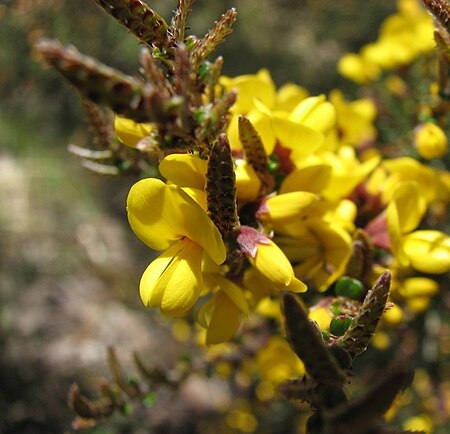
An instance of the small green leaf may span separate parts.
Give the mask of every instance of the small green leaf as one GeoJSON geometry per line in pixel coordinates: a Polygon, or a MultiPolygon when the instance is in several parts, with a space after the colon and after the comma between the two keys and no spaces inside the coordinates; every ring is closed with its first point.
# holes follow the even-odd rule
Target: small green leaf
{"type": "Polygon", "coordinates": [[[126,403],[120,407],[120,410],[123,415],[127,416],[131,416],[133,413],[133,407],[131,403],[126,403]]]}
{"type": "Polygon", "coordinates": [[[149,408],[153,406],[156,402],[157,398],[156,393],[152,392],[148,392],[144,397],[142,401],[145,406],[149,408]]]}

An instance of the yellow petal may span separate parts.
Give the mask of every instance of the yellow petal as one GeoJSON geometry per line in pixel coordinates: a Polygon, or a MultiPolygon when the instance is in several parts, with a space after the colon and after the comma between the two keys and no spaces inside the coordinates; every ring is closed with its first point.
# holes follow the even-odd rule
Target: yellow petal
{"type": "Polygon", "coordinates": [[[240,159],[235,161],[235,170],[236,180],[237,196],[239,203],[251,202],[255,200],[258,196],[261,186],[261,181],[253,168],[243,159],[240,159]]]}
{"type": "Polygon", "coordinates": [[[280,289],[287,287],[291,282],[294,275],[292,267],[289,261],[279,247],[268,238],[268,244],[259,244],[255,258],[248,256],[250,263],[265,277],[273,284],[280,289]]]}
{"type": "Polygon", "coordinates": [[[417,182],[410,181],[400,184],[394,192],[392,201],[395,201],[398,214],[400,229],[401,233],[407,233],[415,229],[419,224],[426,210],[426,202],[421,198],[418,187],[417,182]]]}
{"type": "Polygon", "coordinates": [[[199,297],[202,285],[201,261],[203,250],[199,245],[186,239],[175,244],[151,263],[142,276],[140,286],[140,291],[141,297],[145,305],[151,307],[160,307],[162,313],[168,316],[178,316],[183,314],[193,306],[199,297]]]}
{"type": "Polygon", "coordinates": [[[157,285],[160,278],[174,260],[174,256],[178,254],[182,247],[181,242],[175,242],[172,246],[151,262],[142,275],[140,282],[140,294],[143,304],[148,307],[156,307],[160,306],[164,290],[165,289],[157,285]]]}
{"type": "Polygon", "coordinates": [[[302,101],[292,112],[289,119],[293,121],[309,127],[317,131],[326,132],[333,128],[336,122],[336,111],[333,105],[325,100],[325,95],[319,95],[321,96],[310,97],[302,101]]]}
{"type": "Polygon", "coordinates": [[[435,281],[431,279],[423,277],[413,277],[411,278],[407,278],[399,289],[399,293],[405,298],[420,297],[431,297],[436,294],[439,290],[439,284],[435,281]]]}
{"type": "Polygon", "coordinates": [[[420,155],[427,160],[444,157],[448,151],[448,139],[444,132],[438,125],[429,122],[421,125],[415,130],[415,145],[420,155]]]}
{"type": "Polygon", "coordinates": [[[291,282],[286,288],[286,290],[295,293],[299,293],[306,292],[308,288],[307,285],[300,280],[294,276],[291,281],[291,282]]]}
{"type": "Polygon", "coordinates": [[[401,229],[400,224],[399,215],[396,202],[391,200],[386,210],[387,227],[389,235],[390,244],[390,248],[392,253],[395,257],[399,263],[401,267],[405,267],[409,266],[410,262],[408,257],[405,252],[403,246],[401,229]]]}
{"type": "Polygon", "coordinates": [[[209,323],[206,335],[206,344],[218,344],[229,340],[234,336],[240,325],[241,319],[241,311],[228,297],[225,293],[219,291],[216,296],[214,312],[209,323]]]}
{"type": "Polygon", "coordinates": [[[318,201],[318,197],[314,194],[306,192],[298,191],[289,193],[272,196],[266,199],[267,212],[261,213],[258,217],[263,221],[275,225],[280,225],[289,223],[300,219],[309,212],[312,206],[318,201]]]}
{"type": "Polygon", "coordinates": [[[187,187],[204,190],[206,177],[207,165],[207,161],[195,155],[189,154],[170,154],[161,161],[159,165],[159,169],[162,176],[171,182],[181,187],[187,187]]]}
{"type": "Polygon", "coordinates": [[[228,279],[222,276],[216,275],[216,280],[221,289],[227,296],[244,314],[248,314],[249,312],[248,304],[246,300],[243,292],[241,288],[228,279]]]}
{"type": "Polygon", "coordinates": [[[322,164],[316,164],[310,166],[302,167],[292,172],[284,179],[279,191],[280,194],[296,191],[305,191],[313,193],[320,193],[328,184],[331,177],[332,169],[330,165],[322,164]]]}
{"type": "Polygon", "coordinates": [[[416,231],[404,237],[403,242],[403,246],[406,254],[410,261],[412,266],[417,270],[425,273],[438,274],[445,273],[450,270],[450,237],[443,232],[431,230],[425,230],[421,231],[416,231]]]}
{"type": "Polygon", "coordinates": [[[255,99],[259,100],[267,106],[271,107],[274,103],[276,88],[267,70],[260,70],[256,75],[243,75],[230,79],[226,77],[221,77],[221,81],[228,91],[234,89],[237,91],[237,100],[232,109],[233,113],[247,114],[254,106],[254,101],[255,99]]]}
{"type": "Polygon", "coordinates": [[[122,117],[116,115],[114,122],[114,126],[115,132],[119,140],[123,143],[131,147],[135,147],[138,142],[148,135],[154,127],[154,125],[149,123],[137,123],[132,120],[122,117]]]}
{"type": "Polygon", "coordinates": [[[327,306],[319,306],[321,307],[316,307],[309,310],[308,317],[312,320],[316,322],[321,330],[329,330],[330,323],[333,316],[327,306]]]}
{"type": "Polygon", "coordinates": [[[186,237],[202,246],[214,261],[219,264],[226,259],[226,249],[220,234],[217,228],[202,208],[180,188],[174,185],[167,185],[155,178],[148,178],[140,181],[132,186],[127,199],[127,208],[129,223],[136,235],[144,242],[155,250],[164,250],[176,240],[186,237]]]}
{"type": "Polygon", "coordinates": [[[299,159],[311,154],[315,151],[323,144],[325,137],[321,132],[316,131],[311,128],[278,116],[274,116],[272,120],[273,126],[276,136],[284,147],[286,147],[292,150],[291,158],[294,162],[299,159]]]}
{"type": "Polygon", "coordinates": [[[276,95],[275,110],[286,111],[290,112],[292,110],[303,100],[308,97],[308,91],[304,88],[292,83],[287,83],[281,87],[278,91],[276,95]]]}

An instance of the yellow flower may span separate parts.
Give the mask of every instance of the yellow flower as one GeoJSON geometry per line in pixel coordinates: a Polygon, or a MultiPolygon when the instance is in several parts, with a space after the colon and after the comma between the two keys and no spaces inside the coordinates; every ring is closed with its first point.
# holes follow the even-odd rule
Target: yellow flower
{"type": "Polygon", "coordinates": [[[419,271],[426,273],[436,274],[447,273],[450,269],[450,237],[443,232],[432,230],[421,230],[410,233],[403,238],[403,248],[410,261],[412,267],[419,271]]]}
{"type": "Polygon", "coordinates": [[[426,209],[426,204],[420,195],[418,186],[416,182],[409,182],[399,185],[394,192],[393,197],[386,210],[387,226],[389,234],[391,251],[402,268],[410,266],[422,272],[436,274],[444,273],[450,270],[450,237],[440,231],[428,230],[423,230],[412,232],[419,224],[426,209]]]}
{"type": "Polygon", "coordinates": [[[244,253],[251,264],[273,287],[279,290],[287,290],[293,292],[303,292],[307,289],[306,285],[296,278],[291,264],[280,248],[269,238],[265,235],[248,226],[241,226],[237,240],[243,253],[244,253]]]}
{"type": "Polygon", "coordinates": [[[381,192],[383,202],[388,204],[391,200],[394,192],[399,185],[411,180],[416,183],[419,190],[419,194],[427,204],[439,199],[440,191],[440,183],[438,173],[431,168],[420,163],[415,159],[407,157],[384,160],[376,170],[371,175],[366,184],[367,191],[371,194],[375,196],[381,192]]]}
{"type": "Polygon", "coordinates": [[[150,178],[139,181],[131,188],[127,201],[127,209],[130,226],[138,237],[152,249],[165,251],[147,267],[141,279],[140,292],[143,303],[150,307],[160,306],[162,313],[171,316],[178,316],[190,309],[197,300],[202,290],[203,280],[201,265],[204,252],[217,264],[224,263],[226,256],[226,249],[218,229],[200,206],[181,189],[174,185],[167,185],[157,179],[150,178]]]}
{"type": "Polygon", "coordinates": [[[257,218],[263,222],[272,226],[276,230],[277,226],[288,224],[300,219],[307,214],[310,209],[317,203],[318,197],[314,194],[302,191],[297,191],[283,194],[269,196],[264,200],[256,214],[257,218]]]}
{"type": "Polygon", "coordinates": [[[212,297],[203,304],[198,313],[197,320],[201,326],[207,329],[206,334],[206,344],[218,344],[229,340],[234,336],[240,325],[242,316],[247,315],[249,311],[247,302],[241,288],[229,280],[219,274],[205,275],[205,278],[210,281],[210,286],[219,288],[212,297]]]}
{"type": "Polygon", "coordinates": [[[359,84],[364,84],[378,79],[381,73],[380,67],[357,54],[351,53],[346,53],[339,59],[338,66],[338,72],[343,76],[359,84]]]}
{"type": "Polygon", "coordinates": [[[277,242],[293,264],[295,275],[300,279],[308,282],[312,282],[317,290],[324,291],[338,278],[342,275],[351,253],[351,237],[345,230],[333,223],[328,223],[318,220],[308,220],[301,222],[297,226],[291,225],[287,234],[276,238],[277,242]]]}
{"type": "Polygon", "coordinates": [[[410,277],[401,282],[398,288],[398,292],[406,301],[407,306],[415,313],[419,313],[427,309],[431,299],[439,290],[439,286],[437,282],[428,278],[422,277],[410,277]]]}
{"type": "Polygon", "coordinates": [[[382,24],[377,41],[363,47],[358,55],[354,54],[346,54],[340,60],[338,67],[341,74],[359,83],[365,83],[379,78],[380,70],[393,69],[409,63],[422,53],[428,52],[434,48],[433,27],[431,16],[422,8],[418,4],[416,0],[399,0],[398,5],[399,12],[388,17],[382,24]]]}
{"type": "Polygon", "coordinates": [[[261,377],[261,381],[269,381],[273,386],[289,379],[299,377],[305,373],[304,365],[292,350],[286,340],[278,336],[275,336],[270,338],[265,347],[258,352],[256,358],[257,371],[261,377]]]}
{"type": "Polygon", "coordinates": [[[376,134],[376,130],[373,123],[377,114],[375,105],[373,101],[367,98],[349,102],[345,100],[341,91],[337,90],[333,90],[330,94],[330,102],[335,106],[337,117],[337,127],[339,131],[340,139],[344,144],[355,145],[360,145],[374,140],[376,134]]]}
{"type": "Polygon", "coordinates": [[[420,155],[427,160],[444,157],[448,151],[448,140],[445,134],[441,128],[435,124],[428,122],[417,127],[415,131],[415,146],[420,155]]]}
{"type": "Polygon", "coordinates": [[[237,91],[237,99],[231,110],[233,113],[246,114],[250,112],[254,107],[255,99],[260,101],[266,106],[270,107],[274,104],[275,100],[276,89],[269,72],[265,69],[261,69],[257,74],[253,74],[243,75],[233,78],[222,76],[220,79],[220,83],[229,91],[233,89],[237,91]]]}
{"type": "Polygon", "coordinates": [[[114,129],[119,140],[126,145],[131,147],[135,147],[144,137],[148,136],[153,129],[154,129],[154,125],[150,123],[137,123],[132,120],[122,117],[116,115],[114,122],[114,129]]]}

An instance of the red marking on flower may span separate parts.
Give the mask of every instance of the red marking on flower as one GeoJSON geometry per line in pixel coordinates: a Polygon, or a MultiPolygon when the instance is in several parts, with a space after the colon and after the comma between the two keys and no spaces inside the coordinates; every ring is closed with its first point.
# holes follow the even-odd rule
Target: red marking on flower
{"type": "Polygon", "coordinates": [[[256,255],[258,247],[258,244],[264,244],[269,245],[270,241],[267,236],[259,232],[255,229],[251,227],[247,226],[242,226],[239,230],[239,234],[237,237],[237,241],[243,253],[254,258],[256,255]]]}
{"type": "Polygon", "coordinates": [[[380,248],[388,250],[390,249],[390,239],[387,226],[387,221],[386,214],[383,212],[376,217],[367,224],[364,230],[370,236],[374,246],[380,248]]]}
{"type": "Polygon", "coordinates": [[[294,170],[295,166],[290,157],[291,153],[292,155],[292,150],[288,148],[283,147],[279,142],[277,142],[274,149],[273,154],[278,158],[280,170],[286,174],[288,174],[294,170]]]}

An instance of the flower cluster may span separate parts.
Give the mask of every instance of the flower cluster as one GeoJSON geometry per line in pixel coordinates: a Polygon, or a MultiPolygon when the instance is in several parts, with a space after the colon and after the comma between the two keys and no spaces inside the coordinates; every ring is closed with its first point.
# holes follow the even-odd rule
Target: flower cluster
{"type": "Polygon", "coordinates": [[[377,41],[364,46],[358,54],[348,53],[341,58],[338,67],[340,74],[356,82],[361,84],[378,79],[384,70],[392,70],[408,64],[424,53],[431,52],[435,46],[433,35],[434,29],[431,17],[419,4],[416,0],[398,0],[398,12],[388,17],[382,24],[377,41]]]}
{"type": "MultiPolygon", "coordinates": [[[[134,184],[127,197],[128,222],[137,236],[152,249],[161,252],[146,268],[140,280],[140,294],[145,307],[159,307],[164,316],[180,317],[193,310],[203,343],[216,345],[206,350],[223,376],[235,375],[243,389],[253,383],[259,401],[272,400],[276,383],[284,397],[307,401],[316,413],[308,420],[308,433],[372,432],[399,393],[412,383],[411,370],[401,364],[394,366],[358,399],[350,400],[344,390],[354,358],[366,350],[382,317],[382,326],[397,325],[426,311],[450,267],[450,239],[444,228],[450,196],[450,175],[447,164],[450,81],[448,74],[450,62],[450,8],[444,0],[423,0],[435,20],[414,0],[398,0],[398,12],[385,20],[377,42],[364,47],[359,54],[344,54],[338,67],[342,74],[361,84],[380,79],[382,71],[402,68],[402,75],[392,75],[381,87],[386,92],[349,100],[338,88],[328,94],[312,95],[303,87],[289,83],[277,89],[267,69],[233,78],[221,75],[222,58],[211,63],[206,59],[229,32],[236,15],[233,9],[224,14],[203,39],[184,35],[192,1],[181,1],[170,25],[140,0],[96,2],[123,24],[147,46],[141,54],[141,77],[130,77],[60,44],[44,41],[37,45],[39,52],[79,90],[96,122],[92,123],[108,152],[102,152],[118,172],[124,168],[145,177],[134,184]],[[407,70],[413,60],[432,50],[437,43],[439,74],[424,83],[407,70]],[[106,129],[107,116],[98,105],[107,106],[114,114],[114,131],[106,129]],[[401,113],[401,124],[389,129],[390,118],[401,113]],[[278,331],[283,320],[290,347],[278,331]],[[117,139],[112,147],[105,138],[115,134],[117,139]],[[233,353],[230,341],[239,343],[239,350],[233,353]],[[386,101],[397,98],[394,109],[386,101]]],[[[245,401],[237,401],[227,420],[230,427],[252,433],[259,426],[245,401]]],[[[389,339],[382,329],[373,340],[378,349],[388,346],[389,339]]],[[[78,153],[94,160],[98,153],[78,153]]],[[[178,329],[178,336],[189,335],[178,329]]]]}
{"type": "MultiPolygon", "coordinates": [[[[220,79],[226,91],[237,90],[237,100],[232,108],[227,132],[234,169],[238,222],[232,233],[222,237],[208,214],[206,187],[209,161],[194,153],[170,154],[161,160],[159,170],[166,183],[153,179],[142,180],[130,190],[127,207],[131,226],[137,235],[153,249],[168,249],[148,267],[141,280],[141,296],[146,306],[160,306],[163,314],[180,315],[191,309],[200,297],[206,299],[197,315],[199,324],[207,329],[206,343],[217,343],[231,338],[239,327],[240,321],[264,299],[282,290],[301,292],[306,290],[305,282],[312,290],[325,291],[344,274],[351,255],[354,235],[363,228],[380,257],[373,265],[398,270],[400,276],[413,269],[426,273],[440,274],[450,270],[450,238],[437,230],[416,230],[433,207],[448,204],[448,172],[434,169],[408,157],[386,159],[375,149],[376,132],[373,123],[377,111],[369,98],[348,102],[337,90],[327,99],[325,95],[309,96],[306,90],[291,83],[277,90],[268,72],[262,69],[257,74],[220,79]]],[[[117,118],[115,124],[117,136],[130,147],[145,139],[148,129],[127,119],[117,118]]],[[[429,285],[426,277],[410,277],[398,286],[411,285],[416,278],[429,285]]]]}

